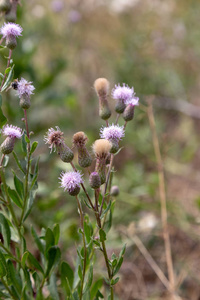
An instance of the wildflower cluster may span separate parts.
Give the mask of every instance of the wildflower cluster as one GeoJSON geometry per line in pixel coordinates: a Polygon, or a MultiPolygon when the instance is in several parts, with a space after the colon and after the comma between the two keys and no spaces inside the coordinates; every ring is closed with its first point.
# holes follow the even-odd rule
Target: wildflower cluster
{"type": "MultiPolygon", "coordinates": [[[[112,98],[116,101],[115,110],[117,113],[116,121],[109,124],[108,120],[111,116],[111,112],[108,99],[110,85],[107,79],[103,78],[99,78],[94,83],[94,87],[99,99],[99,115],[107,124],[101,127],[99,133],[100,139],[95,140],[92,146],[92,153],[86,146],[88,139],[87,135],[81,131],[74,134],[71,147],[66,145],[64,139],[64,134],[57,125],[55,129],[50,128],[44,138],[45,143],[49,145],[50,153],[54,149],[60,155],[61,146],[65,150],[68,156],[71,152],[70,159],[64,161],[71,164],[72,171],[61,172],[59,178],[61,187],[70,195],[76,197],[82,226],[83,242],[83,246],[84,250],[81,280],[80,285],[80,299],[82,299],[83,289],[86,273],[86,265],[87,257],[91,244],[86,245],[86,236],[84,224],[84,215],[80,200],[78,195],[82,188],[86,197],[85,201],[88,207],[93,211],[99,231],[100,239],[99,244],[93,237],[90,243],[96,243],[103,252],[108,274],[108,280],[110,287],[110,299],[113,299],[113,286],[115,281],[114,276],[118,270],[112,264],[108,257],[105,242],[105,238],[106,234],[104,230],[104,226],[108,212],[112,213],[110,209],[109,202],[120,193],[118,186],[112,186],[112,176],[114,157],[117,153],[119,149],[119,144],[125,135],[125,130],[127,122],[133,119],[134,106],[138,105],[139,98],[135,97],[134,89],[124,84],[121,87],[118,83],[112,91],[112,98]],[[80,168],[87,169],[89,173],[88,179],[83,180],[84,172],[79,171],[76,166],[78,164],[80,168]],[[120,126],[118,122],[121,113],[125,121],[124,125],[120,126]],[[94,192],[94,197],[89,196],[90,192],[88,193],[85,185],[90,187],[94,192]],[[78,152],[77,160],[73,161],[76,157],[74,150],[78,152]],[[103,233],[104,238],[101,237],[103,233]]],[[[124,253],[124,248],[122,253],[124,253]]]]}

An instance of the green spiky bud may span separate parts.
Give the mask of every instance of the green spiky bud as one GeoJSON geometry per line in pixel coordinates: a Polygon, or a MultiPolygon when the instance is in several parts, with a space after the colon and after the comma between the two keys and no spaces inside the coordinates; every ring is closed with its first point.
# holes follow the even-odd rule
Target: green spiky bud
{"type": "Polygon", "coordinates": [[[123,113],[123,117],[125,121],[131,121],[133,119],[134,115],[134,106],[130,104],[128,104],[123,113]]]}
{"type": "Polygon", "coordinates": [[[74,146],[76,146],[78,153],[78,162],[81,167],[86,168],[90,166],[92,162],[92,159],[85,145],[88,139],[84,132],[77,132],[73,137],[73,142],[74,146]]]}
{"type": "Polygon", "coordinates": [[[110,141],[112,145],[110,151],[110,153],[116,153],[119,149],[119,144],[118,140],[114,139],[110,139],[109,141],[110,141]]]}
{"type": "Polygon", "coordinates": [[[98,189],[101,185],[101,180],[99,174],[96,172],[92,172],[90,175],[89,179],[89,183],[91,187],[91,188],[96,189],[98,189]]]}
{"type": "Polygon", "coordinates": [[[72,190],[68,190],[68,192],[71,196],[75,196],[79,194],[80,190],[80,188],[81,187],[77,186],[72,190]]]}
{"type": "Polygon", "coordinates": [[[19,2],[17,1],[19,0],[12,0],[12,4],[10,9],[7,13],[6,11],[5,18],[5,19],[7,22],[11,22],[15,23],[17,18],[17,6],[19,2]]]}
{"type": "Polygon", "coordinates": [[[8,12],[11,8],[11,4],[10,0],[0,0],[0,11],[3,12],[8,12]]]}
{"type": "Polygon", "coordinates": [[[61,143],[57,146],[57,150],[58,154],[60,157],[62,161],[68,163],[72,161],[74,157],[74,155],[71,149],[63,142],[61,143]]]}
{"type": "Polygon", "coordinates": [[[2,142],[0,149],[1,147],[1,152],[4,154],[9,154],[13,151],[15,143],[15,138],[11,137],[8,136],[3,143],[2,142]]]}
{"type": "Polygon", "coordinates": [[[119,195],[119,187],[115,185],[116,186],[112,186],[111,189],[110,193],[112,197],[113,195],[115,197],[119,195]]]}
{"type": "Polygon", "coordinates": [[[12,50],[15,49],[17,45],[17,41],[15,36],[13,35],[11,35],[7,37],[6,40],[6,47],[12,50]]]}
{"type": "Polygon", "coordinates": [[[111,116],[111,112],[108,103],[108,99],[109,83],[107,79],[105,78],[98,78],[94,83],[94,87],[97,94],[99,98],[99,115],[103,120],[107,120],[111,116]]]}
{"type": "Polygon", "coordinates": [[[26,110],[30,108],[31,104],[30,100],[30,96],[28,94],[24,93],[20,98],[20,102],[19,103],[21,108],[26,109],[26,110]]]}
{"type": "Polygon", "coordinates": [[[120,114],[123,113],[126,107],[126,106],[123,100],[119,99],[117,101],[116,99],[115,110],[116,112],[120,114]]]}

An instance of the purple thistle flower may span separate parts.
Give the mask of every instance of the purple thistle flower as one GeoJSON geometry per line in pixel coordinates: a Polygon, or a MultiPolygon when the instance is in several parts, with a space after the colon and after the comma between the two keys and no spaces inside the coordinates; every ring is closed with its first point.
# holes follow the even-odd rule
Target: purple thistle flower
{"type": "Polygon", "coordinates": [[[6,124],[8,125],[5,125],[2,129],[2,134],[5,136],[7,136],[11,138],[16,138],[20,139],[22,136],[22,129],[16,126],[10,125],[6,124]]]}
{"type": "Polygon", "coordinates": [[[52,10],[57,13],[62,11],[64,7],[64,2],[61,0],[55,0],[51,2],[52,10]]]}
{"type": "Polygon", "coordinates": [[[114,86],[116,87],[112,90],[112,95],[113,99],[118,100],[123,100],[121,101],[125,102],[130,99],[134,96],[134,91],[133,86],[131,89],[127,84],[126,86],[124,82],[122,87],[121,88],[120,84],[114,86]]]}
{"type": "Polygon", "coordinates": [[[125,134],[123,126],[115,125],[113,124],[108,127],[102,127],[100,130],[100,137],[107,140],[116,140],[118,141],[122,139],[122,136],[123,138],[125,134]]]}
{"type": "Polygon", "coordinates": [[[54,152],[56,150],[56,146],[57,146],[63,142],[63,131],[62,133],[60,129],[57,125],[55,130],[52,128],[48,129],[47,135],[43,137],[45,138],[44,139],[45,143],[50,145],[49,148],[51,149],[50,154],[54,148],[54,152]]]}
{"type": "Polygon", "coordinates": [[[21,26],[17,24],[13,23],[9,23],[11,22],[7,23],[3,23],[5,24],[0,28],[0,32],[3,36],[3,38],[8,38],[6,37],[12,36],[17,37],[23,35],[21,34],[23,30],[21,26]]]}
{"type": "Polygon", "coordinates": [[[134,106],[138,106],[139,105],[138,101],[139,103],[139,97],[134,97],[132,98],[127,100],[125,104],[128,105],[134,106]]]}
{"type": "Polygon", "coordinates": [[[82,175],[79,171],[75,172],[76,171],[72,171],[70,172],[62,172],[60,175],[59,180],[60,178],[61,187],[65,189],[63,190],[66,191],[67,190],[70,195],[77,195],[80,189],[80,184],[83,183],[82,175]]]}
{"type": "Polygon", "coordinates": [[[32,82],[29,82],[23,78],[22,77],[20,81],[18,81],[17,89],[17,93],[20,98],[25,94],[29,96],[34,93],[33,92],[33,91],[35,88],[32,84],[32,82]]]}

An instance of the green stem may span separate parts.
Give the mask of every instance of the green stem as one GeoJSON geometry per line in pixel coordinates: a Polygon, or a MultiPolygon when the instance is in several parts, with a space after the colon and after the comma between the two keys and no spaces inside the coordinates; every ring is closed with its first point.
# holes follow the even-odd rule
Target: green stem
{"type": "Polygon", "coordinates": [[[87,255],[87,251],[85,239],[84,224],[84,220],[83,213],[82,209],[81,204],[77,196],[76,197],[76,198],[79,210],[80,216],[81,225],[82,231],[83,242],[84,252],[83,269],[83,278],[81,283],[80,300],[82,299],[83,293],[83,289],[85,277],[86,269],[87,255]]]}
{"type": "Polygon", "coordinates": [[[111,158],[108,172],[105,185],[103,197],[100,210],[100,215],[102,214],[103,206],[105,200],[105,196],[106,194],[109,181],[112,167],[114,158],[114,154],[111,154],[111,158]]]}
{"type": "Polygon", "coordinates": [[[29,140],[29,142],[27,144],[27,149],[28,155],[27,164],[25,180],[25,190],[24,199],[24,203],[20,220],[20,225],[23,224],[23,219],[26,211],[27,205],[28,196],[29,192],[28,187],[28,182],[30,166],[30,160],[31,156],[30,151],[30,136],[28,127],[27,112],[24,108],[25,123],[27,136],[29,140]]]}
{"type": "MultiPolygon", "coordinates": [[[[105,241],[102,241],[101,243],[102,247],[102,251],[104,256],[105,261],[108,275],[109,280],[111,281],[112,277],[113,277],[112,274],[109,263],[109,261],[106,248],[105,241]]],[[[102,228],[101,222],[100,215],[98,208],[98,205],[96,205],[96,209],[95,214],[97,222],[99,229],[103,229],[102,228]]],[[[110,283],[110,287],[111,299],[112,300],[114,299],[113,288],[110,283]]],[[[98,193],[95,193],[95,203],[98,203],[98,193]]]]}
{"type": "Polygon", "coordinates": [[[12,253],[6,248],[2,242],[0,242],[0,246],[3,250],[4,248],[5,253],[6,251],[8,255],[9,254],[12,258],[14,260],[20,264],[21,264],[21,262],[18,258],[14,257],[12,253]]]}

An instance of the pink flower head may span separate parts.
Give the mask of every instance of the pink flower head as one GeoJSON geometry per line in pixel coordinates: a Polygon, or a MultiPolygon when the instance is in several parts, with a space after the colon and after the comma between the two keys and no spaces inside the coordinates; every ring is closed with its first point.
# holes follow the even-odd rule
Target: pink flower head
{"type": "Polygon", "coordinates": [[[21,96],[25,94],[29,96],[34,93],[33,92],[33,91],[35,88],[32,84],[32,82],[29,82],[23,78],[22,77],[20,81],[18,81],[17,89],[17,93],[20,98],[21,98],[21,96]]]}
{"type": "Polygon", "coordinates": [[[76,187],[80,187],[80,184],[83,183],[82,175],[79,171],[75,172],[76,171],[72,171],[70,172],[62,172],[60,175],[59,180],[60,178],[61,187],[64,188],[65,192],[67,190],[70,194],[73,193],[74,190],[78,188],[76,187]]]}
{"type": "Polygon", "coordinates": [[[139,97],[134,97],[126,101],[126,105],[137,106],[139,105],[138,101],[139,103],[139,97]]]}
{"type": "Polygon", "coordinates": [[[48,129],[47,135],[43,137],[45,138],[44,139],[45,143],[51,145],[48,147],[52,150],[50,151],[51,153],[54,148],[54,152],[56,150],[56,146],[57,146],[61,143],[63,142],[63,131],[62,133],[60,129],[57,125],[55,130],[52,128],[48,129]]]}
{"type": "Polygon", "coordinates": [[[51,2],[52,10],[57,13],[62,11],[64,7],[64,2],[61,0],[54,0],[51,2]]]}
{"type": "Polygon", "coordinates": [[[3,23],[5,24],[0,28],[0,32],[3,36],[3,38],[11,36],[15,36],[16,37],[23,35],[21,34],[23,30],[21,26],[17,24],[13,23],[9,23],[11,22],[7,23],[3,23]]]}
{"type": "Polygon", "coordinates": [[[2,130],[2,134],[5,136],[11,137],[12,138],[16,138],[20,139],[22,136],[22,129],[16,126],[10,125],[9,126],[8,124],[4,126],[2,130]]]}
{"type": "Polygon", "coordinates": [[[118,141],[122,139],[122,136],[123,138],[125,134],[123,126],[115,125],[113,124],[107,127],[102,127],[100,130],[100,137],[107,140],[116,140],[118,141]]]}
{"type": "Polygon", "coordinates": [[[126,86],[124,82],[122,87],[121,88],[120,84],[114,86],[116,87],[112,90],[112,95],[113,99],[118,100],[123,100],[121,101],[125,102],[130,99],[134,96],[134,91],[133,86],[131,89],[127,84],[126,86]]]}

